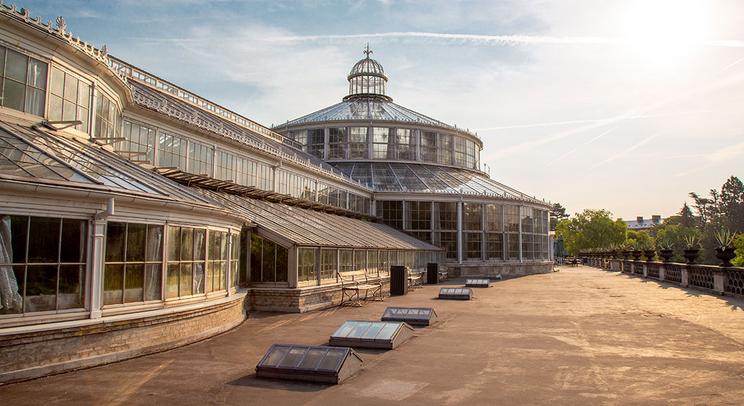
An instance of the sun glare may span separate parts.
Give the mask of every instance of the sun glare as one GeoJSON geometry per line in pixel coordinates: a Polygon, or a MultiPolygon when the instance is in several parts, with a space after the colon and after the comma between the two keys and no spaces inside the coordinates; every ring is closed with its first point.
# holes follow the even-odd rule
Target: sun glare
{"type": "Polygon", "coordinates": [[[698,45],[709,37],[709,28],[710,2],[702,0],[643,0],[639,1],[628,2],[625,13],[622,13],[622,40],[626,42],[631,51],[648,63],[655,65],[664,65],[678,63],[683,59],[698,45]]]}

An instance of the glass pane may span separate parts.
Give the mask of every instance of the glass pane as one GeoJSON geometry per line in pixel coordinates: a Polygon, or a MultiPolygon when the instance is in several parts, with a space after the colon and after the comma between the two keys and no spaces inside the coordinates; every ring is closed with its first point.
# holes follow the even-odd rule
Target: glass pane
{"type": "Polygon", "coordinates": [[[43,265],[41,266],[28,266],[27,271],[25,306],[25,312],[31,312],[55,310],[56,306],[57,274],[57,265],[43,265]]]}
{"type": "Polygon", "coordinates": [[[291,348],[288,353],[280,363],[278,366],[280,367],[291,368],[297,367],[305,354],[308,350],[305,346],[300,348],[291,348]]]}
{"type": "Polygon", "coordinates": [[[273,351],[270,352],[262,364],[264,366],[272,366],[276,367],[281,360],[286,356],[290,349],[286,347],[274,347],[273,351]]]}
{"type": "MultiPolygon", "coordinates": [[[[391,326],[398,326],[394,324],[380,323],[373,323],[370,327],[361,337],[367,339],[374,339],[383,329],[383,327],[387,328],[391,326]]],[[[384,336],[380,338],[385,338],[384,336]]]]}
{"type": "Polygon", "coordinates": [[[146,264],[145,267],[145,287],[144,300],[157,300],[161,299],[161,264],[146,264]]]}
{"type": "Polygon", "coordinates": [[[21,111],[24,109],[25,91],[25,85],[21,83],[12,80],[6,79],[4,81],[3,102],[3,106],[11,108],[17,110],[21,111]]]}
{"type": "Polygon", "coordinates": [[[202,229],[194,229],[194,260],[204,260],[206,253],[206,230],[202,229]]]}
{"type": "Polygon", "coordinates": [[[47,68],[47,64],[43,62],[30,58],[28,66],[28,71],[27,84],[42,90],[46,90],[47,68]]]}
{"type": "Polygon", "coordinates": [[[348,322],[343,323],[332,335],[332,336],[337,337],[347,337],[348,335],[356,325],[356,322],[346,321],[348,322]]]}
{"type": "Polygon", "coordinates": [[[168,236],[169,240],[168,247],[168,254],[167,261],[178,261],[180,258],[181,247],[180,240],[180,227],[168,226],[168,236]]]}
{"type": "Polygon", "coordinates": [[[63,102],[63,114],[62,116],[63,120],[67,121],[71,121],[76,119],[76,105],[72,102],[66,100],[64,101],[63,102]]]}
{"type": "Polygon", "coordinates": [[[72,102],[76,103],[78,99],[78,79],[71,75],[67,75],[65,82],[64,95],[64,99],[72,102]]]}
{"type": "Polygon", "coordinates": [[[47,115],[49,120],[53,121],[57,121],[62,120],[62,100],[59,96],[51,95],[49,99],[49,105],[47,115]]]}
{"type": "Polygon", "coordinates": [[[163,226],[149,225],[148,226],[147,244],[146,251],[146,261],[162,261],[163,232],[163,226]]]}
{"type": "Polygon", "coordinates": [[[129,223],[128,226],[126,252],[126,262],[140,262],[144,261],[145,256],[146,224],[141,224],[129,223]]]}
{"type": "Polygon", "coordinates": [[[171,298],[178,297],[179,279],[179,264],[177,263],[175,264],[168,264],[167,269],[166,294],[166,298],[171,298]]]}
{"type": "Polygon", "coordinates": [[[126,233],[126,223],[109,222],[107,225],[106,244],[106,262],[124,262],[124,245],[126,233]]]}
{"type": "Polygon", "coordinates": [[[45,92],[46,91],[29,87],[26,89],[25,108],[25,112],[35,115],[40,116],[44,115],[45,96],[45,92]]]}
{"type": "Polygon", "coordinates": [[[4,307],[0,310],[0,314],[12,314],[21,313],[23,310],[23,301],[22,296],[24,292],[25,269],[25,265],[13,266],[13,272],[9,273],[10,281],[10,290],[9,292],[11,296],[4,301],[4,307]]]}
{"type": "Polygon", "coordinates": [[[54,95],[63,96],[64,86],[64,72],[53,66],[51,75],[50,86],[50,92],[54,95]]]}
{"type": "Polygon", "coordinates": [[[143,301],[144,289],[144,265],[140,264],[126,264],[124,302],[136,302],[143,301]]]}
{"type": "Polygon", "coordinates": [[[324,349],[313,348],[308,350],[307,354],[302,362],[299,366],[299,368],[304,369],[315,369],[318,365],[321,360],[324,356],[327,350],[324,349]]]}
{"type": "Polygon", "coordinates": [[[104,281],[103,304],[115,304],[122,303],[123,280],[124,266],[120,264],[118,265],[105,265],[104,277],[104,281]]]}
{"type": "Polygon", "coordinates": [[[370,328],[371,324],[372,323],[364,322],[359,322],[354,326],[352,330],[349,334],[348,337],[362,337],[365,332],[370,328]]]}
{"type": "Polygon", "coordinates": [[[12,50],[7,50],[7,56],[5,76],[13,79],[24,84],[26,83],[27,71],[28,57],[12,50]]]}
{"type": "Polygon", "coordinates": [[[56,218],[31,217],[30,226],[30,233],[28,253],[28,257],[29,263],[58,262],[60,234],[60,219],[56,218]]]}
{"type": "Polygon", "coordinates": [[[197,294],[198,293],[204,293],[204,262],[198,262],[193,264],[193,293],[197,294]]]}
{"type": "Polygon", "coordinates": [[[396,323],[385,323],[384,327],[380,329],[379,334],[375,335],[377,339],[392,339],[393,335],[398,329],[400,325],[396,323]]]}
{"type": "Polygon", "coordinates": [[[85,108],[89,108],[90,102],[90,86],[81,81],[79,82],[78,99],[78,105],[79,105],[85,108]]]}
{"type": "Polygon", "coordinates": [[[181,255],[180,260],[192,260],[194,247],[193,238],[194,230],[191,228],[183,227],[181,231],[181,255]]]}
{"type": "Polygon", "coordinates": [[[78,263],[85,262],[85,250],[86,242],[85,227],[86,223],[84,220],[64,219],[62,226],[61,262],[67,262],[78,263]]]}
{"type": "Polygon", "coordinates": [[[288,277],[288,250],[281,246],[277,245],[276,248],[277,261],[276,262],[276,282],[286,282],[288,277]]]}
{"type": "Polygon", "coordinates": [[[179,296],[186,296],[192,294],[192,285],[193,281],[192,278],[192,274],[193,270],[192,263],[182,263],[180,266],[180,278],[179,292],[179,296]]]}
{"type": "Polygon", "coordinates": [[[13,252],[12,263],[26,263],[26,248],[28,229],[28,216],[0,216],[0,225],[3,230],[7,229],[9,222],[10,228],[11,244],[13,252]]]}
{"type": "Polygon", "coordinates": [[[344,358],[348,350],[344,349],[331,348],[326,355],[322,360],[316,369],[323,370],[336,371],[340,365],[344,358]]]}

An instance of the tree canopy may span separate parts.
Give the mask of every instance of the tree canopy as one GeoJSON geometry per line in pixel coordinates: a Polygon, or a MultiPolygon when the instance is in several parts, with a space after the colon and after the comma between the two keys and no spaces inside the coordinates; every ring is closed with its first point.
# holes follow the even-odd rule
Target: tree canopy
{"type": "Polygon", "coordinates": [[[594,210],[588,209],[570,218],[559,221],[556,227],[556,236],[563,238],[566,249],[571,254],[576,255],[580,250],[606,248],[615,245],[620,245],[625,241],[627,226],[622,220],[612,220],[610,212],[605,210],[594,210]]]}

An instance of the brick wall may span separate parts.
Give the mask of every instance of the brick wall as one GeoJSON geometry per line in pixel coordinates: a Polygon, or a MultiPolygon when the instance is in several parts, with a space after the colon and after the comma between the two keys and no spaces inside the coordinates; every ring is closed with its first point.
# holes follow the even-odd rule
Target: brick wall
{"type": "MultiPolygon", "coordinates": [[[[253,288],[249,289],[247,301],[250,311],[273,311],[299,313],[332,307],[340,304],[342,297],[341,284],[333,284],[335,285],[316,286],[297,289],[281,288],[253,288]]],[[[383,278],[383,295],[389,295],[389,278],[383,278]]]]}
{"type": "Polygon", "coordinates": [[[468,264],[469,263],[459,264],[447,264],[449,277],[469,277],[473,276],[492,277],[500,275],[504,278],[519,277],[534,274],[553,272],[553,262],[530,262],[520,263],[516,262],[514,263],[506,263],[495,265],[484,265],[476,263],[468,264]]]}
{"type": "Polygon", "coordinates": [[[240,324],[245,318],[244,302],[245,296],[241,294],[228,301],[180,312],[174,312],[124,320],[120,317],[105,318],[96,323],[77,327],[70,327],[38,332],[31,332],[0,336],[0,383],[33,378],[79,368],[89,367],[162,351],[205,339],[228,330],[240,324]]]}

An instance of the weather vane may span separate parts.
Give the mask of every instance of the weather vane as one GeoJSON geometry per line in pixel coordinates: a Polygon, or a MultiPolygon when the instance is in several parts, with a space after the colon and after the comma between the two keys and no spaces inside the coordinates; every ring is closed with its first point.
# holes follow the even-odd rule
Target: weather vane
{"type": "Polygon", "coordinates": [[[369,58],[369,55],[374,52],[369,48],[369,44],[367,41],[366,48],[363,52],[365,55],[366,53],[367,58],[369,58]]]}

